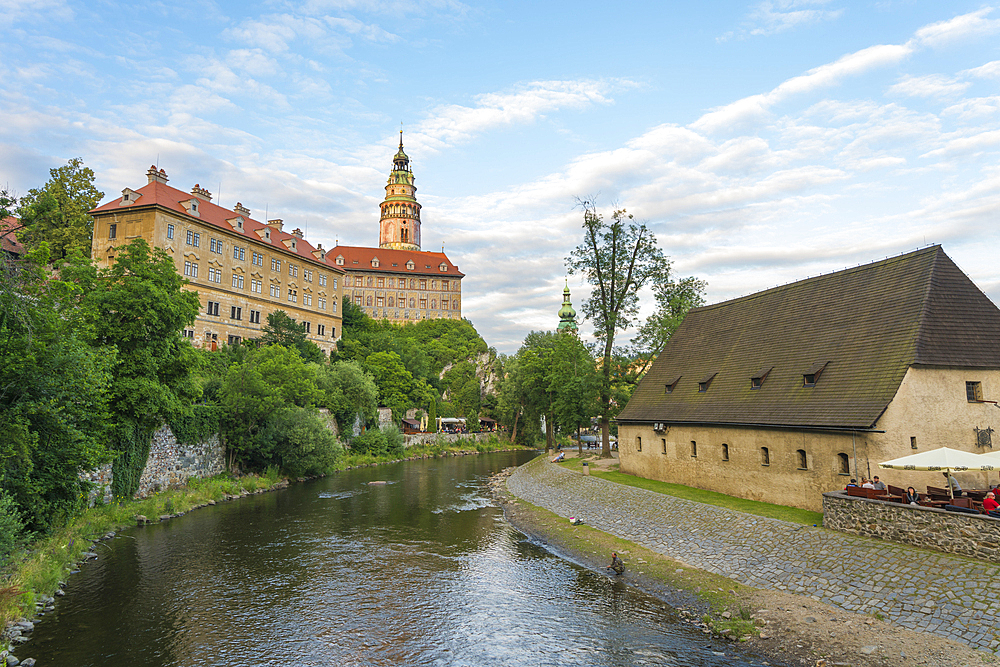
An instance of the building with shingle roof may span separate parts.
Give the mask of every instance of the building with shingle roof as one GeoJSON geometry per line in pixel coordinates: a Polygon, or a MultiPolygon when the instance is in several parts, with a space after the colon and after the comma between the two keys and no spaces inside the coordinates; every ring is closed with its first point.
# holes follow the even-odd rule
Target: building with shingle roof
{"type": "MultiPolygon", "coordinates": [[[[647,373],[618,417],[621,470],[625,472],[758,499],[814,509],[821,508],[821,493],[843,487],[850,478],[876,475],[897,486],[940,484],[936,473],[880,471],[876,463],[919,451],[945,446],[977,452],[991,451],[993,430],[1000,427],[1000,412],[993,401],[1000,400],[1000,311],[937,245],[910,253],[692,310],[647,373]]],[[[962,485],[983,486],[982,473],[967,473],[962,485]]]]}

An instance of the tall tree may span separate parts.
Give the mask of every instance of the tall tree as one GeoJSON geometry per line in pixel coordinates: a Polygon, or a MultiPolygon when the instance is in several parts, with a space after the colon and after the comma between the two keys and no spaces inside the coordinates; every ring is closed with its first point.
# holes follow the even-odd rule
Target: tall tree
{"type": "Polygon", "coordinates": [[[268,314],[267,319],[260,342],[265,345],[279,345],[296,350],[303,359],[308,362],[322,363],[325,359],[323,352],[315,343],[307,340],[305,331],[302,325],[298,323],[283,310],[278,310],[268,314]]]}
{"type": "MultiPolygon", "coordinates": [[[[598,413],[598,402],[600,386],[600,378],[592,355],[587,347],[576,335],[567,332],[558,334],[551,358],[551,367],[549,373],[550,391],[554,394],[553,413],[556,423],[563,432],[576,432],[579,444],[580,429],[584,424],[589,425],[592,416],[598,413]]],[[[582,444],[578,445],[582,456],[582,444]]]]}
{"type": "Polygon", "coordinates": [[[640,378],[663,349],[683,320],[688,311],[705,303],[704,295],[707,285],[706,281],[693,277],[686,277],[677,281],[671,280],[661,283],[656,283],[653,288],[657,306],[656,310],[640,328],[633,341],[633,351],[635,359],[636,381],[640,378]]]}
{"type": "Polygon", "coordinates": [[[85,167],[81,158],[72,158],[65,166],[51,169],[49,181],[40,188],[31,190],[21,199],[18,212],[23,228],[18,237],[29,246],[35,246],[42,242],[48,242],[53,260],[60,260],[76,252],[85,257],[90,257],[93,234],[93,218],[87,213],[98,205],[104,194],[94,186],[95,174],[89,167],[85,167]]]}
{"type": "Polygon", "coordinates": [[[371,374],[367,373],[358,361],[336,361],[320,369],[318,376],[319,387],[326,393],[322,404],[328,408],[336,420],[342,437],[346,440],[353,436],[354,426],[359,420],[362,432],[367,424],[377,417],[378,397],[378,390],[371,374]]]}
{"type": "Polygon", "coordinates": [[[669,281],[670,263],[659,247],[655,237],[645,224],[637,222],[625,209],[614,209],[609,222],[598,212],[594,199],[578,200],[584,214],[583,226],[584,240],[566,260],[569,272],[582,274],[593,287],[591,294],[583,305],[583,313],[595,326],[595,335],[603,349],[601,373],[602,377],[600,397],[602,441],[602,457],[610,457],[609,427],[614,411],[611,382],[612,357],[616,335],[636,322],[639,308],[639,291],[648,284],[669,281]]]}

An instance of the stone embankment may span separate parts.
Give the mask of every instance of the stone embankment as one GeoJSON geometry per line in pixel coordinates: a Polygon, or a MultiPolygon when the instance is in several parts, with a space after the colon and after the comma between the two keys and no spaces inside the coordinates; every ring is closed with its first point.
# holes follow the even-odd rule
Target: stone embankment
{"type": "Polygon", "coordinates": [[[507,481],[507,489],[517,497],[564,517],[576,516],[590,526],[632,542],[684,564],[721,575],[759,589],[789,592],[850,611],[888,619],[904,628],[931,633],[994,653],[1000,648],[1000,565],[958,556],[746,514],[613,483],[567,470],[542,458],[518,469],[507,481]]]}

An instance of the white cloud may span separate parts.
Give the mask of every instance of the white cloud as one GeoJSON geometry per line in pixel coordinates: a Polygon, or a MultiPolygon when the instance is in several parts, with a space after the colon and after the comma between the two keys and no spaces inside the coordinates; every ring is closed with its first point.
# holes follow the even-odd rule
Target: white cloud
{"type": "Polygon", "coordinates": [[[981,66],[963,71],[961,74],[965,76],[971,76],[981,78],[1000,79],[1000,60],[992,61],[981,66]]]}
{"type": "Polygon", "coordinates": [[[992,7],[985,7],[980,10],[928,25],[917,30],[915,34],[915,40],[923,44],[933,47],[941,47],[962,40],[966,40],[995,34],[1000,31],[1000,20],[985,18],[994,11],[992,7]]]}
{"type": "Polygon", "coordinates": [[[26,22],[36,23],[54,21],[71,21],[75,14],[66,0],[3,0],[0,4],[0,27],[9,27],[17,23],[26,22]]]}
{"type": "Polygon", "coordinates": [[[776,34],[799,27],[837,19],[843,14],[844,9],[822,9],[818,7],[828,4],[830,0],[782,0],[772,1],[768,0],[760,3],[752,8],[739,31],[729,31],[716,40],[725,41],[735,36],[764,36],[776,34]]]}
{"type": "Polygon", "coordinates": [[[888,89],[887,94],[917,97],[935,97],[939,98],[954,97],[963,93],[972,84],[938,74],[930,74],[921,76],[905,75],[895,84],[888,89]]]}

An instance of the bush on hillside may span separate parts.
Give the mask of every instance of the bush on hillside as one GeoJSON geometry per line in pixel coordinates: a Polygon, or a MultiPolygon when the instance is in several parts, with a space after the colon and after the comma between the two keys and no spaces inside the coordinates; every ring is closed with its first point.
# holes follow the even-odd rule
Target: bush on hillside
{"type": "Polygon", "coordinates": [[[23,532],[24,527],[13,499],[4,491],[0,488],[0,565],[4,564],[9,554],[22,545],[24,536],[23,532]]]}
{"type": "Polygon", "coordinates": [[[327,473],[332,470],[338,458],[343,452],[343,448],[323,422],[317,413],[309,409],[293,407],[280,410],[271,417],[258,437],[258,451],[267,458],[268,465],[278,465],[287,474],[294,477],[327,473]]]}

